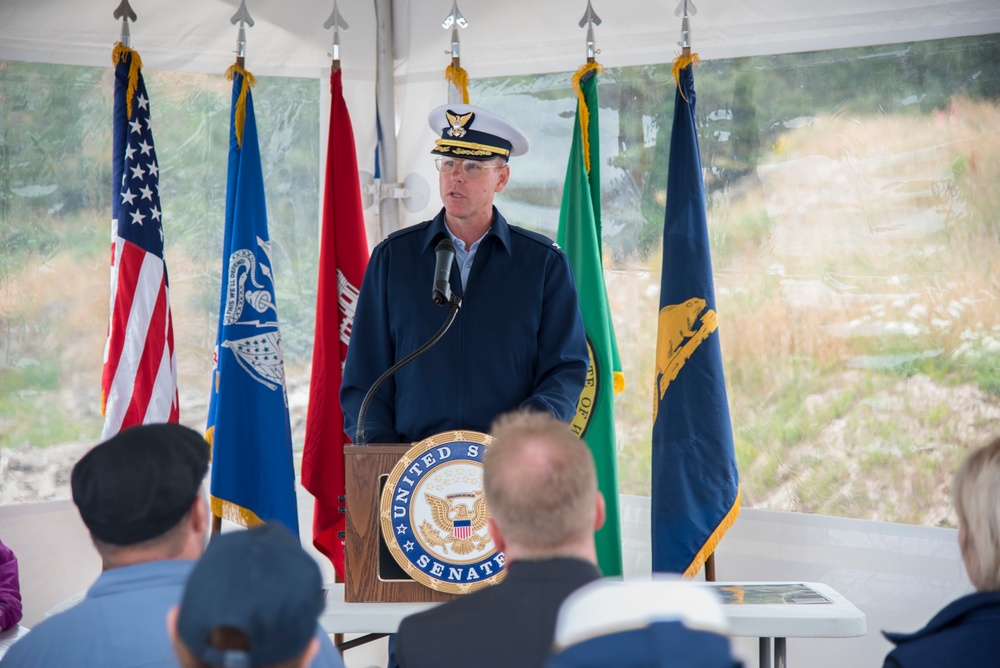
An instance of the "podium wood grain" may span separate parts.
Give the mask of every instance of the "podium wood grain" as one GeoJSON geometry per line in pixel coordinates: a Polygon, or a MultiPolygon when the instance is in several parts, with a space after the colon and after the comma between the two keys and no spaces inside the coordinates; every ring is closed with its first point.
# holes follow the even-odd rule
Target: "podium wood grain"
{"type": "Polygon", "coordinates": [[[380,478],[389,474],[402,455],[410,449],[411,444],[377,444],[365,446],[345,446],[346,511],[345,556],[345,602],[429,602],[452,600],[455,595],[434,590],[414,580],[404,581],[387,581],[380,579],[378,566],[380,537],[380,478]]]}

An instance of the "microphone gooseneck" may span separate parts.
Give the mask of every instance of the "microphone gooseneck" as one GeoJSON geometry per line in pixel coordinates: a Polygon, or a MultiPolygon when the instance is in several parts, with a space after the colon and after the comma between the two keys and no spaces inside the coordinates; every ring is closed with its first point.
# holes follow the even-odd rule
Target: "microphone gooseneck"
{"type": "Polygon", "coordinates": [[[450,286],[450,274],[455,254],[455,246],[449,238],[443,238],[435,248],[436,258],[432,298],[435,303],[449,306],[449,313],[441,328],[423,345],[387,370],[378,378],[365,395],[358,416],[355,445],[367,445],[364,426],[369,405],[382,384],[399,370],[429,350],[444,336],[454,321],[461,306],[462,301],[461,297],[452,293],[450,286]]]}

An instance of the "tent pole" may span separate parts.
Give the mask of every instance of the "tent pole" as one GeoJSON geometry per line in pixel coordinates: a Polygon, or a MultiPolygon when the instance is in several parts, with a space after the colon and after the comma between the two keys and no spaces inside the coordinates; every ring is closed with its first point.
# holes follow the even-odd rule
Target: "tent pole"
{"type": "MultiPolygon", "coordinates": [[[[392,0],[375,0],[375,8],[377,24],[377,51],[376,84],[377,113],[380,130],[380,178],[383,191],[398,184],[394,84],[393,31],[392,0]]],[[[390,197],[379,197],[379,239],[400,228],[398,199],[390,197]]]]}

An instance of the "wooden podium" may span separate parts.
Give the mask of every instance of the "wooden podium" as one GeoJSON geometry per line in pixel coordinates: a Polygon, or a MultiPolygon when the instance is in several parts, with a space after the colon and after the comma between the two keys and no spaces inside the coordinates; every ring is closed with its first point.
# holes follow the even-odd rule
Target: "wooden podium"
{"type": "Polygon", "coordinates": [[[345,458],[346,499],[345,602],[423,602],[448,601],[456,595],[434,590],[402,574],[389,580],[380,573],[380,560],[395,563],[394,559],[382,545],[380,514],[381,491],[384,482],[402,455],[411,448],[413,444],[376,444],[364,446],[348,446],[344,448],[345,458]]]}

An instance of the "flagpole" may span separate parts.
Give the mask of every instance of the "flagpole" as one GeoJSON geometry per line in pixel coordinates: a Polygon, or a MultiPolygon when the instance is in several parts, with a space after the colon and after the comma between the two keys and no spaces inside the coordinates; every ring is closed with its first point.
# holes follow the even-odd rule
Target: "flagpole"
{"type": "MultiPolygon", "coordinates": [[[[248,11],[244,0],[241,0],[241,4],[237,11],[231,18],[231,23],[234,25],[239,22],[236,65],[241,69],[245,68],[246,38],[245,25],[253,26],[254,22],[248,11]]],[[[222,519],[221,515],[216,515],[213,511],[210,535],[215,536],[221,534],[222,523],[222,519]]]]}
{"type": "MultiPolygon", "coordinates": [[[[690,57],[691,53],[691,36],[689,20],[689,5],[687,0],[682,0],[681,6],[683,11],[681,33],[682,37],[680,45],[682,46],[682,57],[686,59],[690,57]]],[[[715,556],[714,551],[707,558],[705,564],[705,580],[709,582],[716,582],[715,556]]]]}
{"type": "MultiPolygon", "coordinates": [[[[682,17],[681,30],[681,40],[679,44],[682,48],[682,58],[686,61],[691,57],[691,32],[690,28],[689,17],[698,11],[689,0],[681,0],[679,5],[675,14],[682,17]]],[[[705,581],[710,582],[716,582],[716,570],[715,555],[714,551],[707,556],[704,566],[705,581]]],[[[693,62],[689,66],[693,67],[693,62]]]]}

